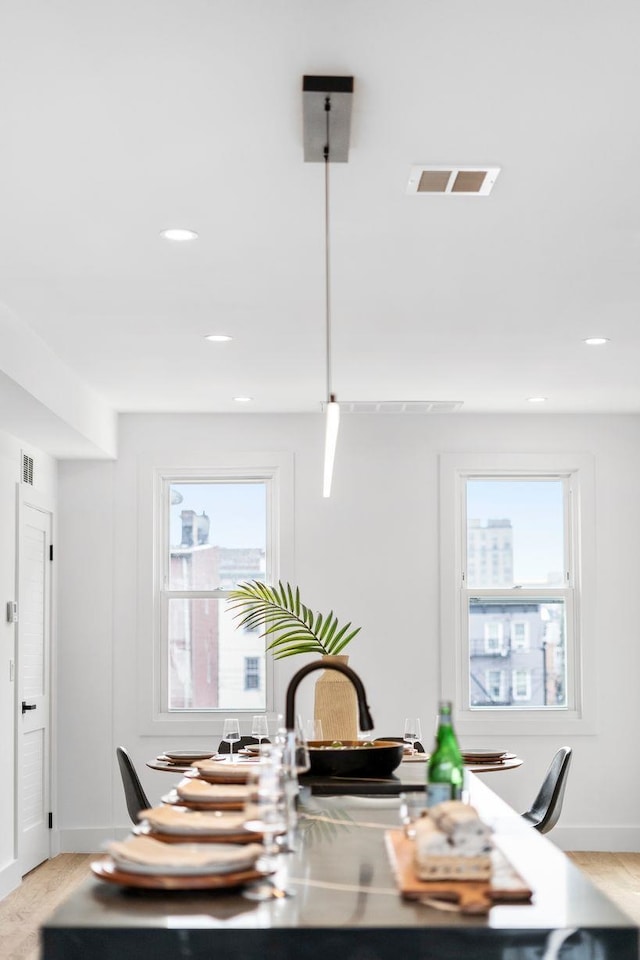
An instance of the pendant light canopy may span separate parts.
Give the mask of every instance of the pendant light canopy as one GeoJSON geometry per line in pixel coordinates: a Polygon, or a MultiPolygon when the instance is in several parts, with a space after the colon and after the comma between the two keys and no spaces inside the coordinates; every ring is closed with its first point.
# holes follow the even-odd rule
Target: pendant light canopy
{"type": "Polygon", "coordinates": [[[334,162],[346,162],[348,157],[351,104],[353,77],[327,77],[305,76],[303,80],[304,130],[304,161],[324,163],[325,207],[325,322],[326,344],[326,403],[325,410],[326,422],[323,485],[323,494],[325,498],[330,496],[340,417],[339,405],[332,388],[331,311],[329,203],[329,163],[334,162]]]}

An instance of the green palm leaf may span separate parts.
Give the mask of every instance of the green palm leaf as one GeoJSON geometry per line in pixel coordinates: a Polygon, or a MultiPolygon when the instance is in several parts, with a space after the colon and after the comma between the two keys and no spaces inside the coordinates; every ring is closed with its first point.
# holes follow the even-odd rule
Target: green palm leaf
{"type": "Polygon", "coordinates": [[[336,655],[358,634],[360,627],[349,632],[350,622],[339,629],[338,619],[332,610],[325,618],[320,613],[314,614],[312,610],[301,602],[299,590],[281,582],[273,586],[254,580],[241,583],[230,592],[227,604],[237,622],[237,627],[264,628],[260,636],[270,639],[266,649],[272,651],[276,660],[302,653],[316,653],[320,655],[336,655]]]}

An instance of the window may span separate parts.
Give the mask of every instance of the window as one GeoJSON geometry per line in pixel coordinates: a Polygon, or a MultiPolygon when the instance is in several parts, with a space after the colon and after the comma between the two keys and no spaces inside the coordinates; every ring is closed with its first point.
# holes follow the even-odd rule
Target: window
{"type": "Polygon", "coordinates": [[[502,622],[493,620],[484,623],[484,648],[486,653],[492,653],[501,654],[503,650],[503,636],[504,626],[502,622]]]}
{"type": "Polygon", "coordinates": [[[488,695],[494,702],[500,702],[504,700],[505,696],[505,673],[501,670],[489,670],[485,672],[485,687],[488,695]]]}
{"type": "Polygon", "coordinates": [[[272,658],[265,653],[265,641],[258,630],[239,630],[227,603],[229,592],[240,581],[255,579],[270,582],[292,578],[293,484],[292,456],[285,454],[234,454],[206,469],[186,466],[166,467],[142,463],[140,467],[139,529],[140,547],[139,581],[143,598],[148,586],[154,602],[150,608],[141,603],[138,627],[142,638],[139,663],[140,727],[143,733],[170,732],[218,736],[225,716],[242,716],[274,709],[272,658]],[[153,554],[144,549],[146,542],[152,544],[153,554]]]}
{"type": "Polygon", "coordinates": [[[511,647],[513,651],[527,651],[529,648],[529,622],[514,620],[511,624],[511,647]]]}
{"type": "Polygon", "coordinates": [[[531,671],[527,669],[514,669],[512,675],[512,697],[514,701],[527,701],[531,700],[532,690],[532,686],[531,671]]]}
{"type": "Polygon", "coordinates": [[[212,710],[229,708],[265,710],[265,687],[260,682],[260,662],[264,660],[264,640],[255,632],[238,631],[226,606],[226,598],[237,583],[246,580],[271,580],[271,571],[267,569],[267,480],[263,478],[177,479],[165,477],[162,483],[162,507],[165,517],[162,582],[160,593],[163,646],[167,680],[166,707],[168,711],[212,710]],[[250,681],[247,675],[247,662],[253,664],[250,681]]]}
{"type": "Polygon", "coordinates": [[[594,658],[589,609],[591,593],[585,589],[593,570],[593,498],[591,458],[577,455],[566,459],[547,455],[450,455],[441,456],[442,696],[451,696],[456,705],[456,724],[461,733],[500,731],[500,721],[509,722],[512,732],[567,732],[567,724],[578,723],[582,733],[593,720],[594,658]]]}
{"type": "Polygon", "coordinates": [[[244,686],[245,690],[260,690],[260,657],[245,657],[244,666],[244,686]]]}

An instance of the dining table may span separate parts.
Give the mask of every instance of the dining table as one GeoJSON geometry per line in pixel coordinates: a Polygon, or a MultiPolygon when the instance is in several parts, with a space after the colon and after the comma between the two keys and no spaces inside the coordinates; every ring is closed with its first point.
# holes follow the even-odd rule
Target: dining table
{"type": "MultiPolygon", "coordinates": [[[[423,788],[426,780],[426,764],[429,756],[426,752],[404,757],[397,769],[386,778],[365,779],[361,778],[315,777],[304,774],[302,778],[303,782],[311,786],[314,793],[333,794],[342,781],[348,780],[348,785],[342,792],[363,789],[359,792],[372,793],[372,784],[379,784],[383,788],[381,792],[390,794],[423,788]]],[[[465,770],[478,774],[514,770],[523,765],[523,759],[512,753],[505,752],[504,756],[499,759],[477,762],[465,762],[465,770]]],[[[153,770],[170,773],[183,773],[190,769],[190,764],[173,762],[160,755],[147,761],[146,766],[153,770]]]]}
{"type": "MultiPolygon", "coordinates": [[[[481,913],[465,912],[456,904],[407,890],[400,853],[405,840],[400,823],[398,793],[318,795],[308,783],[300,789],[295,839],[288,852],[278,853],[273,898],[260,901],[246,899],[241,888],[201,890],[144,890],[101,880],[93,874],[63,901],[41,928],[41,960],[113,960],[131,956],[139,960],[211,960],[262,960],[266,957],[356,960],[396,960],[400,955],[428,960],[570,960],[638,960],[638,928],[546,837],[537,832],[492,791],[484,779],[469,772],[469,800],[492,831],[493,847],[517,880],[514,899],[499,897],[481,913]]],[[[419,775],[419,763],[400,771],[400,783],[419,775]]]]}

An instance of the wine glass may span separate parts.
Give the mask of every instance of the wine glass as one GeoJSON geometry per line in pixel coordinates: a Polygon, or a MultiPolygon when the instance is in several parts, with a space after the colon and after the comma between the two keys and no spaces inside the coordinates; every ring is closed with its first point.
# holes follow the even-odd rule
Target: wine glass
{"type": "Polygon", "coordinates": [[[299,724],[307,741],[322,741],[323,737],[322,723],[320,719],[315,718],[303,722],[299,721],[299,724]]]}
{"type": "Polygon", "coordinates": [[[403,740],[411,745],[411,756],[416,754],[415,745],[416,741],[420,740],[422,735],[421,730],[421,722],[419,718],[407,717],[404,722],[404,729],[403,740]]]}
{"type": "MultiPolygon", "coordinates": [[[[276,871],[276,856],[280,850],[275,838],[287,830],[287,808],[285,782],[285,774],[281,761],[280,749],[268,749],[261,754],[259,761],[249,769],[247,781],[247,799],[245,805],[245,829],[262,834],[264,853],[256,863],[257,868],[268,874],[276,871]]],[[[242,893],[246,898],[254,900],[264,900],[287,895],[288,892],[275,887],[268,879],[264,879],[246,888],[242,893]]]]}
{"type": "Polygon", "coordinates": [[[228,718],[224,720],[222,741],[229,743],[229,750],[230,760],[233,760],[233,744],[240,741],[240,732],[239,721],[236,719],[228,718]]]}
{"type": "Polygon", "coordinates": [[[258,740],[259,752],[261,748],[262,740],[267,738],[269,734],[267,717],[264,715],[255,715],[252,719],[251,735],[258,740]]]}

